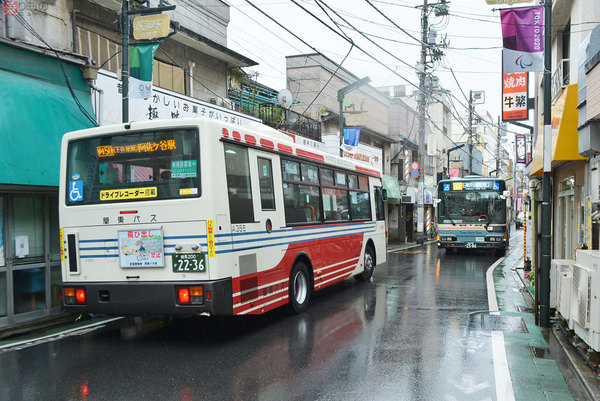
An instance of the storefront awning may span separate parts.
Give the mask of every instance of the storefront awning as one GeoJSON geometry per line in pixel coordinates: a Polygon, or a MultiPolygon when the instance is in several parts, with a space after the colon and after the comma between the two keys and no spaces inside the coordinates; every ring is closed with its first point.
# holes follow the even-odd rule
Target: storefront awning
{"type": "MultiPolygon", "coordinates": [[[[578,89],[577,84],[572,84],[565,88],[565,89],[555,104],[552,108],[552,168],[566,161],[587,160],[578,153],[578,112],[577,108],[578,98],[578,89]]],[[[533,157],[530,172],[530,176],[539,176],[543,174],[543,127],[540,127],[534,149],[533,157]]]]}
{"type": "Polygon", "coordinates": [[[402,194],[400,190],[398,180],[396,177],[386,175],[382,175],[382,180],[383,188],[387,190],[387,194],[389,199],[402,199],[402,194]]]}
{"type": "Polygon", "coordinates": [[[68,78],[70,85],[82,108],[94,119],[94,113],[91,102],[90,89],[83,78],[79,65],[74,64],[3,43],[0,43],[0,97],[3,103],[0,109],[0,129],[2,141],[0,148],[0,158],[2,166],[0,170],[0,184],[58,186],[59,180],[60,147],[62,136],[67,132],[93,126],[92,122],[86,117],[74,99],[66,83],[65,74],[68,78]]]}
{"type": "Polygon", "coordinates": [[[417,193],[417,188],[411,187],[406,187],[406,195],[402,196],[402,203],[414,204],[416,203],[418,198],[417,193]]]}

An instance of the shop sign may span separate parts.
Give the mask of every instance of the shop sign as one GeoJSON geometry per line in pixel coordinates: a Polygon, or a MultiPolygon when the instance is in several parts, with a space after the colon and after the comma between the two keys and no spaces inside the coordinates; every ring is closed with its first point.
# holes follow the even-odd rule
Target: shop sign
{"type": "MultiPolygon", "coordinates": [[[[244,114],[208,103],[183,95],[157,87],[153,87],[152,96],[146,99],[129,98],[129,113],[130,121],[146,121],[158,119],[192,118],[205,117],[240,126],[244,126],[251,122],[261,122],[261,120],[244,114]]],[[[122,123],[122,85],[113,72],[100,70],[95,85],[103,91],[102,95],[94,91],[93,103],[100,125],[118,124],[122,123]]]]}
{"type": "Polygon", "coordinates": [[[169,35],[170,27],[170,17],[166,14],[156,14],[152,15],[135,16],[133,23],[133,35],[136,40],[145,40],[163,38],[169,35]]]}
{"type": "Polygon", "coordinates": [[[528,111],[528,72],[521,72],[519,73],[503,74],[502,97],[502,121],[511,121],[526,120],[529,118],[528,111]]]}

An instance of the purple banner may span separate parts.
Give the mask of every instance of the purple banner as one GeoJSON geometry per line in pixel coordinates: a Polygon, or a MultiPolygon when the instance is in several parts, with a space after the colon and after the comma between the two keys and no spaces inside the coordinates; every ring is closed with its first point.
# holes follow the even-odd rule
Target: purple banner
{"type": "Polygon", "coordinates": [[[544,19],[544,6],[536,6],[532,7],[527,7],[506,9],[500,10],[503,39],[503,61],[504,73],[543,71],[544,66],[543,47],[544,19]]]}

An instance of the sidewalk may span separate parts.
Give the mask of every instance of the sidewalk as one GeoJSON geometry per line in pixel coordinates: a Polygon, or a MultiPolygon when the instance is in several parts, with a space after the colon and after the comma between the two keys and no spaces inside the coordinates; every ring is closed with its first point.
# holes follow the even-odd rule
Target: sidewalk
{"type": "Polygon", "coordinates": [[[571,400],[600,400],[600,382],[594,373],[577,353],[573,346],[566,340],[557,323],[550,328],[541,328],[535,325],[534,306],[534,299],[528,288],[527,273],[523,271],[522,236],[520,241],[516,241],[510,252],[493,270],[492,275],[499,315],[523,319],[527,332],[504,331],[505,348],[514,392],[514,399],[531,401],[542,400],[566,401],[571,400]]]}

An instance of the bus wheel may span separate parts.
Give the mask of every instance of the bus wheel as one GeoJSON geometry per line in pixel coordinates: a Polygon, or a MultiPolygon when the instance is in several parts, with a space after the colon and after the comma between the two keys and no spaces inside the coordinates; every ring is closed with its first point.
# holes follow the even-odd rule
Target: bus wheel
{"type": "Polygon", "coordinates": [[[310,288],[310,279],[306,265],[304,262],[298,261],[294,266],[290,277],[289,288],[289,299],[292,311],[297,314],[304,312],[308,307],[311,293],[310,288]]]}
{"type": "Polygon", "coordinates": [[[373,274],[375,266],[375,258],[374,251],[370,245],[365,248],[364,263],[364,269],[363,273],[355,276],[357,281],[366,281],[370,280],[373,274]]]}

